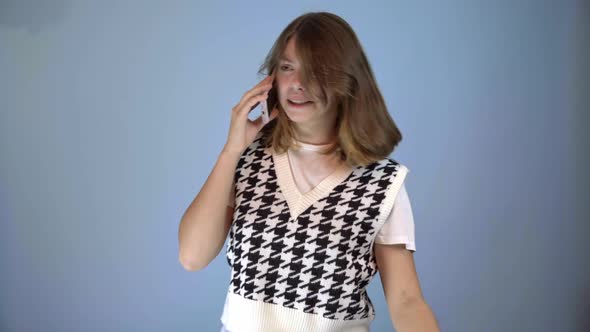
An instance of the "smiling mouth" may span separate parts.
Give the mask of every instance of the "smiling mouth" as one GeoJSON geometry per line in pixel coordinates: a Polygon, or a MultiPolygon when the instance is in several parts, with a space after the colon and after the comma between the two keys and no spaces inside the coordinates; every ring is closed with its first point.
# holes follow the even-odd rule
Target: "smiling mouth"
{"type": "Polygon", "coordinates": [[[287,99],[290,106],[296,107],[300,107],[310,105],[314,103],[312,101],[300,102],[294,102],[289,99],[287,99]]]}

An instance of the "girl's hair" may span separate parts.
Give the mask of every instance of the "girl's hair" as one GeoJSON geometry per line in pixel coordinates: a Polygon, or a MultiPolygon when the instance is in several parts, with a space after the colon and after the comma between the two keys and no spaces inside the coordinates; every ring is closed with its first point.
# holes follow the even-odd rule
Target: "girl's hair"
{"type": "MultiPolygon", "coordinates": [[[[290,38],[296,38],[296,54],[300,61],[302,71],[300,76],[302,83],[310,93],[324,103],[329,111],[338,111],[336,124],[337,134],[337,144],[324,153],[331,153],[339,148],[341,158],[351,166],[364,166],[388,157],[401,140],[402,135],[388,112],[383,98],[379,90],[369,63],[355,33],[349,24],[339,16],[328,12],[308,12],[296,18],[283,30],[271,49],[260,68],[257,74],[272,73],[277,67],[281,56],[290,38]]],[[[264,137],[263,144],[281,153],[296,145],[293,123],[285,113],[275,96],[269,95],[269,107],[275,104],[279,111],[278,116],[261,130],[264,137]]]]}

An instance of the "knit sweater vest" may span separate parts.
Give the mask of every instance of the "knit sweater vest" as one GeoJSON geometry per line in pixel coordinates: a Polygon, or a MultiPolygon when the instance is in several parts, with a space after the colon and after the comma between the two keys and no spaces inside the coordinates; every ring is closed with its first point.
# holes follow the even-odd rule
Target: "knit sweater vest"
{"type": "Polygon", "coordinates": [[[262,137],[260,133],[240,157],[234,176],[236,197],[233,221],[229,231],[229,239],[226,251],[227,261],[231,269],[231,279],[226,300],[227,313],[222,320],[227,329],[233,332],[324,332],[341,331],[352,332],[369,331],[369,326],[375,315],[374,307],[365,289],[378,270],[373,249],[375,237],[391,210],[396,196],[408,171],[404,165],[388,158],[363,166],[349,167],[344,164],[301,199],[297,201],[292,178],[284,177],[289,164],[286,153],[278,154],[262,145],[262,137]]]}

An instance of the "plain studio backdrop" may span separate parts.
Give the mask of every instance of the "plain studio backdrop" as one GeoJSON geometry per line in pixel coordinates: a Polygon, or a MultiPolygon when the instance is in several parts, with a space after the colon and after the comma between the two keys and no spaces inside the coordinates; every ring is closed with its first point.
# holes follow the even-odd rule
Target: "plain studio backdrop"
{"type": "MultiPolygon", "coordinates": [[[[364,48],[390,112],[405,137],[391,156],[412,169],[406,184],[414,212],[417,250],[414,256],[424,294],[444,331],[590,331],[590,262],[588,192],[589,98],[589,5],[581,1],[334,1],[309,2],[247,1],[2,1],[0,10],[0,331],[217,331],[230,276],[224,250],[207,268],[198,272],[185,272],[178,260],[178,224],[183,213],[205,181],[227,139],[231,109],[260,78],[255,73],[280,31],[293,19],[306,11],[330,11],[344,18],[355,30],[364,48]]],[[[378,274],[368,288],[377,312],[372,331],[393,331],[378,274]]]]}

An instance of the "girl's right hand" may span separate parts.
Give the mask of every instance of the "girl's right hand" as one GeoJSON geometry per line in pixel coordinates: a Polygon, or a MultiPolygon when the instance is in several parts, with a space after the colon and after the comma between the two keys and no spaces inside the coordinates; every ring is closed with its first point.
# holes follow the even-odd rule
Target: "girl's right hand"
{"type": "MultiPolygon", "coordinates": [[[[272,73],[251,89],[244,94],[238,104],[232,108],[231,123],[227,141],[223,149],[225,151],[240,154],[252,143],[260,130],[266,125],[263,121],[261,115],[253,121],[248,118],[249,113],[255,108],[254,105],[268,98],[268,93],[272,87],[274,77],[274,73],[272,73]]],[[[273,120],[279,113],[276,107],[269,113],[269,122],[273,120]]]]}

